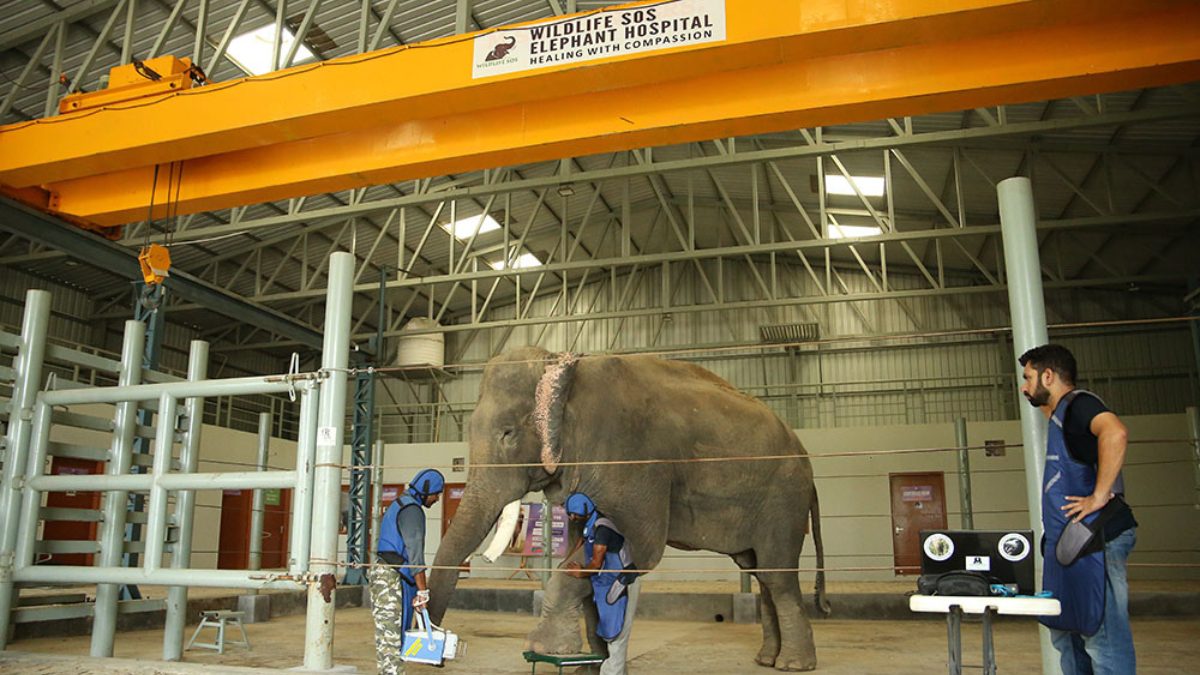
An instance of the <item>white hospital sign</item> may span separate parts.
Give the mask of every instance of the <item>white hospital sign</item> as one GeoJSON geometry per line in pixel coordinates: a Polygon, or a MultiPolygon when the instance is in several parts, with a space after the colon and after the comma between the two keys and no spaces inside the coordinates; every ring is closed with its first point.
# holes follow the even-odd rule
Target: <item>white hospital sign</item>
{"type": "Polygon", "coordinates": [[[721,41],[725,41],[725,0],[675,0],[659,4],[618,10],[596,12],[580,16],[485,34],[474,38],[472,78],[481,78],[603,58],[721,41]]]}

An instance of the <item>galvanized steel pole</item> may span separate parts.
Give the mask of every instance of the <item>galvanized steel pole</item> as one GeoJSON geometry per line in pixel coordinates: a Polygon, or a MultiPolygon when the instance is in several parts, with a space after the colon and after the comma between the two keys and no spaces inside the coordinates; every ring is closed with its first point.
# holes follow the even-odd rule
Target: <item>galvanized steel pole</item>
{"type": "Polygon", "coordinates": [[[965,418],[960,417],[956,421],[955,427],[956,437],[956,444],[959,449],[958,456],[958,465],[960,500],[961,522],[963,529],[974,529],[970,467],[970,463],[966,422],[965,418]]]}
{"type": "MultiPolygon", "coordinates": [[[[181,660],[182,656],[188,592],[188,586],[181,585],[168,588],[163,647],[163,658],[167,661],[181,660]]],[[[190,568],[196,494],[194,490],[186,489],[178,491],[175,510],[178,529],[178,535],[171,558],[171,570],[190,568]]],[[[183,439],[180,459],[181,473],[194,474],[198,469],[204,398],[200,397],[188,397],[184,405],[187,424],[183,439]]],[[[203,379],[207,376],[209,343],[195,339],[190,344],[189,364],[187,378],[191,383],[203,379]]]]}
{"type": "Polygon", "coordinates": [[[320,396],[320,384],[312,384],[300,390],[301,402],[298,424],[298,438],[296,460],[296,476],[294,484],[289,570],[294,575],[300,575],[308,571],[311,545],[312,496],[316,443],[317,412],[320,396]]]}
{"type": "MultiPolygon", "coordinates": [[[[261,566],[264,519],[265,495],[263,489],[255,489],[253,492],[248,570],[260,570],[261,566]]],[[[266,471],[266,467],[269,447],[271,417],[270,413],[263,412],[259,414],[258,437],[256,467],[259,472],[266,471]]]]}
{"type": "Polygon", "coordinates": [[[373,472],[373,480],[371,501],[372,507],[371,530],[368,539],[368,549],[369,555],[366,562],[373,562],[376,551],[382,514],[383,466],[385,466],[385,444],[381,438],[375,441],[375,459],[376,465],[373,472]]]}
{"type": "MultiPolygon", "coordinates": [[[[1013,177],[1000,182],[998,186],[999,208],[1007,277],[1007,285],[1013,329],[1014,353],[1018,357],[1028,349],[1048,343],[1036,224],[1036,214],[1030,179],[1022,177],[1013,177]]],[[[1041,489],[1047,438],[1047,421],[1039,409],[1020,405],[1027,500],[1031,528],[1035,533],[1035,540],[1039,540],[1042,533],[1041,489]]],[[[1043,674],[1050,675],[1061,673],[1057,652],[1050,643],[1048,629],[1039,627],[1043,674]]],[[[1042,558],[1035,546],[1037,576],[1040,587],[1042,558]]],[[[1014,361],[1018,383],[1022,382],[1022,367],[1014,361]]]]}
{"type": "Polygon", "coordinates": [[[176,425],[177,399],[169,393],[163,393],[159,399],[153,461],[151,475],[153,480],[150,488],[145,541],[144,569],[151,573],[161,568],[165,544],[167,513],[167,488],[160,482],[169,470],[173,454],[176,425]]]}
{"type": "Polygon", "coordinates": [[[329,378],[323,383],[319,409],[316,442],[316,467],[313,490],[312,539],[312,579],[309,583],[305,639],[304,670],[329,670],[332,666],[332,652],[334,621],[334,598],[341,482],[346,404],[347,375],[354,266],[354,258],[349,252],[333,253],[329,263],[322,368],[329,378]]]}
{"type": "Polygon", "coordinates": [[[13,366],[15,375],[10,405],[10,416],[5,441],[7,455],[0,478],[0,649],[6,648],[14,597],[14,587],[11,575],[14,565],[14,552],[20,520],[20,497],[17,486],[26,466],[26,461],[31,435],[31,418],[42,371],[51,301],[50,293],[39,290],[28,290],[26,296],[20,344],[13,366]]]}
{"type": "MultiPolygon", "coordinates": [[[[119,567],[123,559],[128,495],[128,491],[115,491],[104,494],[98,563],[99,567],[119,567]]],[[[92,657],[111,657],[113,653],[120,587],[116,584],[97,584],[90,652],[92,657]]],[[[132,460],[132,449],[136,426],[137,403],[121,401],[115,408],[110,456],[105,472],[107,476],[129,475],[132,460]]],[[[145,323],[131,319],[125,323],[120,372],[118,376],[118,387],[140,384],[145,340],[145,323]]]]}

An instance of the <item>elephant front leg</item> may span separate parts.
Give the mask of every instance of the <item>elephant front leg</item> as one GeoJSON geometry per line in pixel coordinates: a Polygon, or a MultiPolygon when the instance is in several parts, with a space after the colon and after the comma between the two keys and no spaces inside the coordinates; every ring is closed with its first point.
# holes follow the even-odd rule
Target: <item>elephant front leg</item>
{"type": "MultiPolygon", "coordinates": [[[[527,637],[525,649],[539,653],[556,655],[577,654],[582,651],[582,641],[580,631],[580,619],[588,616],[587,609],[591,610],[590,614],[595,616],[596,612],[591,600],[591,583],[586,579],[578,579],[561,572],[554,572],[544,590],[540,621],[527,637]]],[[[589,628],[589,636],[594,637],[593,623],[589,628]]]]}
{"type": "Polygon", "coordinates": [[[760,574],[760,580],[767,589],[775,606],[780,641],[779,650],[774,666],[777,670],[788,671],[810,671],[815,669],[817,664],[815,645],[811,625],[803,611],[798,579],[794,574],[774,573],[760,574]]]}
{"type": "Polygon", "coordinates": [[[775,605],[772,601],[769,589],[760,580],[761,616],[763,635],[762,648],[754,660],[757,664],[768,667],[774,667],[780,648],[780,634],[775,605]]]}

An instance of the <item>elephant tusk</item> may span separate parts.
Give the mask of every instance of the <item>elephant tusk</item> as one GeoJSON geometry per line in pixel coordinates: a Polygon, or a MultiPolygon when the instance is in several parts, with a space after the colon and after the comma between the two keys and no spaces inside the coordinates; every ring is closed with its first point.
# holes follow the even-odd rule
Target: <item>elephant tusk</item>
{"type": "Polygon", "coordinates": [[[482,555],[487,562],[494,563],[504,552],[511,540],[517,524],[521,510],[521,501],[518,499],[506,505],[502,511],[497,522],[495,535],[487,548],[482,555]]]}

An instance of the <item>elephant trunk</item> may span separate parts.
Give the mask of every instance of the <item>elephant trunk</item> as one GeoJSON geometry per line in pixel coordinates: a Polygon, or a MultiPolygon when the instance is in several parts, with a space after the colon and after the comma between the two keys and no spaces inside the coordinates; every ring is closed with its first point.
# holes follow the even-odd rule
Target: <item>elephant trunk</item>
{"type": "Polygon", "coordinates": [[[461,565],[478,547],[496,521],[502,508],[510,501],[524,494],[524,487],[515,487],[516,497],[491,487],[489,481],[481,480],[469,485],[452,523],[441,543],[434,562],[435,568],[429,576],[430,600],[428,608],[433,623],[441,623],[457,584],[460,571],[449,568],[461,565]]]}

